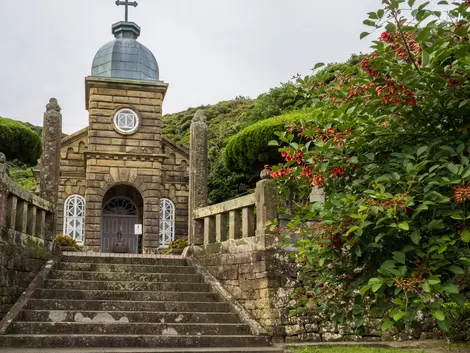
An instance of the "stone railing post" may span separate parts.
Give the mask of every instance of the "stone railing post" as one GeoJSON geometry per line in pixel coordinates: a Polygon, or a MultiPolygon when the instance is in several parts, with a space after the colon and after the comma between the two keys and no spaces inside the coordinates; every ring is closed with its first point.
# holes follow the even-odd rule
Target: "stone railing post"
{"type": "Polygon", "coordinates": [[[56,229],[55,225],[57,220],[57,210],[59,190],[60,172],[60,157],[62,133],[62,120],[61,109],[56,99],[52,97],[46,107],[46,111],[44,115],[43,132],[43,149],[41,161],[41,170],[39,186],[39,193],[42,198],[52,203],[55,213],[50,225],[51,229],[56,229]]]}
{"type": "Polygon", "coordinates": [[[193,119],[190,128],[190,161],[189,184],[189,245],[200,245],[204,243],[204,222],[199,220],[194,220],[193,213],[196,209],[207,206],[208,192],[207,182],[208,178],[208,129],[205,116],[203,110],[198,110],[193,119]]]}
{"type": "Polygon", "coordinates": [[[6,227],[7,211],[7,199],[8,195],[7,182],[7,173],[6,158],[4,154],[0,152],[0,229],[6,227]]]}
{"type": "Polygon", "coordinates": [[[274,180],[262,180],[257,183],[256,188],[255,200],[256,214],[256,235],[263,235],[268,233],[268,228],[265,224],[269,221],[273,221],[277,217],[278,195],[278,191],[276,183],[274,180]]]}

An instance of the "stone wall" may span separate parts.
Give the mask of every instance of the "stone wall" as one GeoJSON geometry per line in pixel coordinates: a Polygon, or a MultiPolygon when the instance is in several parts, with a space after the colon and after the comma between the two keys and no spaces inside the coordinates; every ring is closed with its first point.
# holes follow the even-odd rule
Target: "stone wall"
{"type": "Polygon", "coordinates": [[[7,172],[4,155],[0,153],[0,321],[10,309],[38,272],[49,257],[54,247],[54,240],[55,220],[53,204],[21,188],[10,179],[7,172]]]}

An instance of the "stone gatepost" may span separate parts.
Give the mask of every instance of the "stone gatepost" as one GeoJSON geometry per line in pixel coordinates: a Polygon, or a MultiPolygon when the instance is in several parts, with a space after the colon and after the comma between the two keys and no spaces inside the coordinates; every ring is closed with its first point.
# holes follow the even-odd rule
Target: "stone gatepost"
{"type": "MultiPolygon", "coordinates": [[[[56,99],[52,97],[46,107],[46,111],[44,115],[43,130],[43,150],[41,160],[41,169],[39,185],[39,196],[52,203],[55,211],[57,210],[59,190],[60,174],[60,157],[62,133],[62,120],[61,109],[56,99]]],[[[54,212],[53,224],[49,225],[52,229],[56,230],[57,212],[54,212]]]]}
{"type": "Polygon", "coordinates": [[[204,241],[204,227],[203,222],[199,221],[193,219],[193,211],[199,208],[207,206],[208,192],[208,188],[207,184],[208,178],[208,129],[206,121],[206,116],[202,110],[198,110],[193,119],[190,128],[190,160],[189,183],[189,230],[188,232],[190,245],[201,245],[204,241]]]}
{"type": "Polygon", "coordinates": [[[269,227],[265,225],[268,221],[272,221],[277,218],[278,194],[278,189],[275,180],[262,180],[257,183],[256,188],[255,198],[256,216],[256,235],[263,235],[269,233],[268,229],[269,227]]]}

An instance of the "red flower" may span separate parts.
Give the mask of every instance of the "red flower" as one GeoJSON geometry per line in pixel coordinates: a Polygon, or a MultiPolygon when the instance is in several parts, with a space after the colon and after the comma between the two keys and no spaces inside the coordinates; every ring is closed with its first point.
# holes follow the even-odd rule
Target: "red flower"
{"type": "Polygon", "coordinates": [[[450,78],[448,81],[448,86],[455,88],[458,87],[459,83],[457,79],[450,78]]]}

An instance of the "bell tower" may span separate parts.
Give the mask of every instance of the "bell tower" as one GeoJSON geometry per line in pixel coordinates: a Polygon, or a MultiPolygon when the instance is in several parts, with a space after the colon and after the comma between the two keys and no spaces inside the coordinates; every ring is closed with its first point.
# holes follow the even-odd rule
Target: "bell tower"
{"type": "Polygon", "coordinates": [[[86,96],[86,108],[89,113],[88,148],[86,155],[86,228],[87,246],[95,251],[112,251],[116,241],[112,227],[118,226],[120,235],[125,234],[134,244],[128,247],[129,253],[131,248],[143,253],[155,253],[159,246],[159,208],[162,184],[161,177],[162,163],[166,157],[162,152],[162,105],[169,84],[160,81],[158,64],[152,52],[137,40],[142,29],[136,24],[128,21],[128,6],[137,6],[137,2],[116,1],[117,6],[122,5],[126,6],[126,20],[116,23],[111,27],[115,39],[103,46],[97,53],[93,61],[91,76],[85,78],[86,96]],[[122,223],[124,218],[105,214],[109,223],[104,224],[105,197],[126,198],[136,197],[136,191],[143,201],[140,212],[137,207],[138,218],[132,222],[137,224],[122,223]],[[142,234],[134,234],[139,224],[142,224],[142,234]],[[111,189],[119,191],[119,195],[110,194],[111,189]]]}

